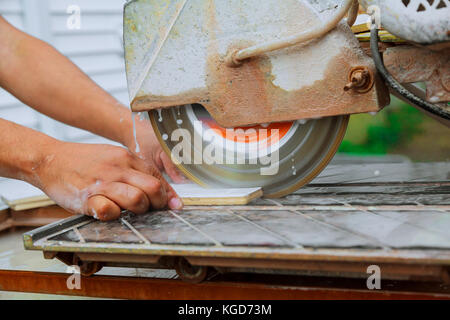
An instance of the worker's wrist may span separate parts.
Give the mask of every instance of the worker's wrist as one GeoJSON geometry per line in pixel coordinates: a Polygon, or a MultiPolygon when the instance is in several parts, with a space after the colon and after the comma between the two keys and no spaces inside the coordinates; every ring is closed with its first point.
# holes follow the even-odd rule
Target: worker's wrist
{"type": "Polygon", "coordinates": [[[142,130],[145,130],[145,126],[149,125],[148,123],[144,123],[138,114],[135,114],[128,111],[128,117],[127,115],[126,120],[121,123],[123,124],[121,132],[122,135],[120,143],[121,143],[130,150],[134,150],[136,147],[136,141],[139,137],[142,130]],[[132,121],[134,116],[134,122],[132,121]]]}
{"type": "Polygon", "coordinates": [[[20,179],[29,182],[37,187],[41,188],[41,176],[46,173],[53,159],[57,156],[61,149],[62,144],[66,143],[42,134],[38,138],[32,149],[27,154],[27,155],[20,164],[19,171],[20,169],[20,179]]]}
{"type": "Polygon", "coordinates": [[[100,134],[121,144],[127,148],[132,141],[133,133],[132,113],[129,108],[123,105],[119,105],[115,112],[111,114],[111,117],[107,123],[108,125],[108,135],[100,134]]]}

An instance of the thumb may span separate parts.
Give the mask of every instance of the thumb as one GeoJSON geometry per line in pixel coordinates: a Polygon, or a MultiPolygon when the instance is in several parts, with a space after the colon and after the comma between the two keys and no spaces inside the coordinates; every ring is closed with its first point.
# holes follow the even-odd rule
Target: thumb
{"type": "Polygon", "coordinates": [[[90,197],[87,201],[87,208],[86,214],[91,216],[102,221],[106,221],[115,220],[119,218],[121,214],[121,209],[116,203],[104,196],[99,195],[95,195],[90,197]]]}

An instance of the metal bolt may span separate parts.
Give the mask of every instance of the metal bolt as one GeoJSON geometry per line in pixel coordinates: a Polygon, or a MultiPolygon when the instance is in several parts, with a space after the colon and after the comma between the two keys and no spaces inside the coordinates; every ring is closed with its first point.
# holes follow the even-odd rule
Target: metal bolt
{"type": "Polygon", "coordinates": [[[349,75],[349,81],[344,88],[344,91],[348,91],[352,89],[360,93],[364,93],[369,91],[373,86],[373,75],[371,71],[366,67],[357,67],[352,69],[349,75]]]}

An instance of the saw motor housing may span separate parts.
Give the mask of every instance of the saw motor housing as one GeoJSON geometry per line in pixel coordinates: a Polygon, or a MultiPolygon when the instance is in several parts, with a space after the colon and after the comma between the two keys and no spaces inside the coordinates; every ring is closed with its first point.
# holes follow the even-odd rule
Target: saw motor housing
{"type": "Polygon", "coordinates": [[[327,19],[327,13],[318,10],[308,2],[295,0],[278,1],[274,0],[259,1],[253,0],[244,1],[184,0],[169,1],[135,0],[126,3],[124,17],[124,41],[127,78],[132,110],[137,112],[192,104],[197,103],[203,105],[218,124],[224,127],[228,127],[371,112],[377,112],[389,103],[388,90],[380,79],[372,60],[364,53],[349,26],[343,21],[334,29],[323,37],[301,44],[270,52],[250,59],[238,67],[228,65],[226,57],[230,52],[316,28],[327,19]],[[362,74],[366,77],[362,85],[355,87],[349,86],[354,78],[362,74]]]}

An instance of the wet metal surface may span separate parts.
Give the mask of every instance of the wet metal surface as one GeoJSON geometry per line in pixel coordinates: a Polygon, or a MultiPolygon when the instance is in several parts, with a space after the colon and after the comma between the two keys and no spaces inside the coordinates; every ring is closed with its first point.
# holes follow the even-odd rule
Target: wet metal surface
{"type": "Polygon", "coordinates": [[[30,249],[53,251],[142,254],[176,256],[190,256],[277,259],[308,259],[318,256],[336,261],[363,259],[385,259],[382,261],[417,261],[450,265],[450,165],[446,163],[417,164],[398,163],[394,164],[383,164],[331,166],[310,185],[287,197],[280,199],[259,199],[247,206],[187,207],[182,211],[158,211],[139,216],[129,213],[124,216],[122,221],[103,223],[84,217],[74,218],[64,224],[45,227],[25,235],[25,246],[30,249]]]}

